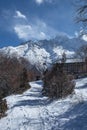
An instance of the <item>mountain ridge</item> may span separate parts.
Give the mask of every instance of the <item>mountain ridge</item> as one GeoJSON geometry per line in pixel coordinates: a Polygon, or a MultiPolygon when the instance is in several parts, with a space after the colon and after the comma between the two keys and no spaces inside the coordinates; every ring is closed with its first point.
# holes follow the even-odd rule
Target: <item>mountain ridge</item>
{"type": "Polygon", "coordinates": [[[67,58],[68,58],[72,57],[77,49],[82,45],[85,44],[87,44],[86,40],[85,42],[81,37],[76,37],[70,38],[66,35],[58,35],[54,38],[49,40],[46,39],[44,40],[38,40],[40,41],[37,40],[33,41],[31,40],[27,42],[25,42],[16,47],[12,47],[12,46],[5,47],[0,49],[0,53],[4,54],[11,57],[23,57],[28,60],[31,64],[36,66],[36,68],[43,69],[45,67],[47,67],[55,61],[59,59],[59,57],[60,59],[62,55],[65,51],[67,58]],[[46,66],[42,65],[45,63],[46,66]]]}

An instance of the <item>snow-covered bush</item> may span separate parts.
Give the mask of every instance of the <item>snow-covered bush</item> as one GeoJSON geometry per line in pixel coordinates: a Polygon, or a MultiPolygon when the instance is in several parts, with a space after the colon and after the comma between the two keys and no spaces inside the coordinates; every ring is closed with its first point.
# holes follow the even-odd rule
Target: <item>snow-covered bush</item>
{"type": "Polygon", "coordinates": [[[74,90],[75,85],[74,78],[72,75],[68,75],[63,69],[63,67],[64,63],[57,63],[53,65],[52,69],[45,74],[43,81],[44,83],[42,93],[45,95],[50,97],[51,98],[61,98],[66,96],[72,93],[74,90]]]}

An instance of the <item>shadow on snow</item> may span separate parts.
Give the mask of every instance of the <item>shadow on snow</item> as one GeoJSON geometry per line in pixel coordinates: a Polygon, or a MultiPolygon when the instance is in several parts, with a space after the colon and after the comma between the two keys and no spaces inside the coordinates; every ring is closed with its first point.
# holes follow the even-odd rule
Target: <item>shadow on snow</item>
{"type": "Polygon", "coordinates": [[[80,103],[76,105],[71,108],[64,114],[59,116],[58,119],[63,120],[63,119],[67,119],[69,120],[65,120],[62,126],[63,129],[61,130],[87,130],[87,102],[82,102],[84,103],[80,103]]]}

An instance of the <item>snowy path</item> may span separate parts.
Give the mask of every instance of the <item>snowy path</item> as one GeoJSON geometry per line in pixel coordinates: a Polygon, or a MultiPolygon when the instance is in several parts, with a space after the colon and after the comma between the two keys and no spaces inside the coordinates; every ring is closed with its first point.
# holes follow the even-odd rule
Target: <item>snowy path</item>
{"type": "Polygon", "coordinates": [[[13,95],[6,98],[8,103],[9,109],[7,112],[7,117],[2,118],[0,121],[0,130],[87,130],[87,78],[85,78],[76,81],[76,85],[75,94],[67,97],[66,99],[57,100],[53,101],[49,100],[47,97],[43,97],[41,94],[42,87],[42,83],[41,81],[35,82],[31,82],[30,85],[32,86],[30,90],[27,91],[21,95],[13,95]]]}

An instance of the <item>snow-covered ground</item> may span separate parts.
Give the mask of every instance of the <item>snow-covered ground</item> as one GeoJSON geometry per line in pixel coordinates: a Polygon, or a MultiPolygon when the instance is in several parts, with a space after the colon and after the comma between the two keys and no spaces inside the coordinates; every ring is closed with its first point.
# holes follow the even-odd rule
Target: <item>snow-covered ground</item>
{"type": "Polygon", "coordinates": [[[0,130],[87,130],[87,78],[83,78],[76,81],[76,83],[75,94],[72,95],[67,97],[67,98],[59,100],[55,100],[53,101],[48,98],[41,95],[42,85],[42,81],[35,82],[31,82],[30,85],[32,86],[31,89],[30,89],[21,95],[12,95],[6,98],[8,103],[9,109],[7,112],[7,116],[1,119],[0,122],[0,130]]]}

